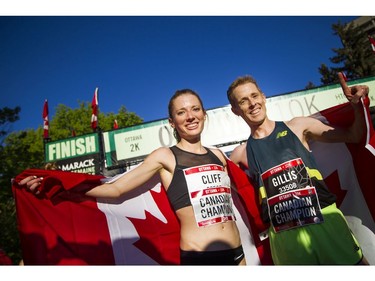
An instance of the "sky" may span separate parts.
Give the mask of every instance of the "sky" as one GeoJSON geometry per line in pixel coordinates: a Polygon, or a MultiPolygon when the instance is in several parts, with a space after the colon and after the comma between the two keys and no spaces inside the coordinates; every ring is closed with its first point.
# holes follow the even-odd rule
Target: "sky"
{"type": "Polygon", "coordinates": [[[206,110],[228,105],[226,91],[231,82],[240,75],[250,74],[257,80],[262,90],[268,97],[301,90],[311,81],[316,85],[320,85],[319,67],[322,63],[332,65],[329,58],[335,55],[332,49],[342,47],[339,37],[333,34],[332,24],[349,22],[358,16],[296,15],[186,15],[182,14],[108,15],[61,15],[56,13],[30,14],[12,12],[0,15],[0,108],[21,106],[20,120],[11,125],[13,131],[35,129],[43,124],[42,113],[44,99],[48,100],[50,121],[53,117],[57,104],[63,104],[72,108],[78,108],[80,102],[91,102],[95,88],[99,87],[99,112],[116,114],[122,105],[130,112],[134,112],[146,122],[167,118],[167,103],[177,89],[191,88],[201,95],[206,110]]]}

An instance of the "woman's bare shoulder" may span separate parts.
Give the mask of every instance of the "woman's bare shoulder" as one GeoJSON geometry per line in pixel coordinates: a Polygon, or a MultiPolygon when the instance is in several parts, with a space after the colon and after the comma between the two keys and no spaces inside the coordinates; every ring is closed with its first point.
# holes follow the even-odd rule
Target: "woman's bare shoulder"
{"type": "Polygon", "coordinates": [[[169,147],[160,147],[156,149],[148,156],[151,156],[152,158],[156,158],[160,159],[167,158],[170,156],[173,156],[173,154],[169,147]]]}
{"type": "Polygon", "coordinates": [[[221,149],[214,147],[210,147],[207,149],[209,149],[223,162],[226,166],[226,156],[225,156],[223,151],[221,149]]]}

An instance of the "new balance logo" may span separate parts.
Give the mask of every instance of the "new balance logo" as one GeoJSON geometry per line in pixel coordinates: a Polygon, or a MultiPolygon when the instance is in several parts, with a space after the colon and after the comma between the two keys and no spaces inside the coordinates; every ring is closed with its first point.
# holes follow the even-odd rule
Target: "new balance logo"
{"type": "Polygon", "coordinates": [[[287,135],[287,131],[285,130],[286,131],[279,132],[277,135],[276,139],[283,137],[285,137],[287,135]]]}

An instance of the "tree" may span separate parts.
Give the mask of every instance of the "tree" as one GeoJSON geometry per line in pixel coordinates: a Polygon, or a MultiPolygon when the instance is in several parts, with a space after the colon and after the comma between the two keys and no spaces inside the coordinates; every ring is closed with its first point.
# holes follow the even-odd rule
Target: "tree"
{"type": "Polygon", "coordinates": [[[9,132],[9,125],[14,122],[18,120],[19,120],[19,115],[18,115],[21,109],[18,106],[13,109],[6,107],[0,109],[0,144],[2,144],[4,136],[6,136],[9,132]]]}
{"type": "Polygon", "coordinates": [[[8,176],[5,163],[6,159],[5,160],[6,152],[5,154],[3,143],[6,136],[9,133],[11,124],[19,119],[20,106],[13,109],[6,107],[0,109],[0,159],[3,159],[0,162],[0,233],[0,239],[1,243],[0,246],[13,261],[19,251],[18,243],[18,233],[14,223],[16,219],[15,216],[15,206],[11,191],[8,187],[10,186],[10,181],[11,177],[8,176]]]}
{"type": "MultiPolygon", "coordinates": [[[[52,140],[57,140],[66,138],[72,136],[73,129],[77,136],[78,135],[87,134],[92,132],[91,123],[91,117],[92,111],[90,103],[78,102],[80,106],[76,109],[72,109],[62,104],[57,105],[55,116],[50,122],[50,136],[52,140]]],[[[119,124],[119,128],[132,126],[144,122],[141,118],[134,113],[126,110],[125,106],[121,106],[117,114],[112,112],[105,114],[99,111],[98,120],[98,124],[101,130],[105,131],[112,130],[115,118],[119,124]]]]}
{"type": "Polygon", "coordinates": [[[335,48],[331,49],[337,54],[329,59],[336,67],[329,67],[325,64],[321,64],[319,71],[321,75],[321,81],[323,85],[327,84],[336,83],[338,82],[337,76],[337,72],[344,71],[348,79],[356,79],[375,75],[375,58],[368,40],[368,34],[364,33],[361,26],[355,26],[353,22],[347,25],[339,23],[333,24],[332,27],[334,34],[340,37],[343,47],[341,48],[335,48]]]}
{"type": "Polygon", "coordinates": [[[305,87],[306,90],[315,88],[316,87],[314,83],[310,81],[309,81],[307,85],[305,87]]]}
{"type": "MultiPolygon", "coordinates": [[[[0,177],[0,245],[11,258],[16,265],[23,258],[20,249],[18,231],[16,221],[16,214],[14,201],[11,188],[11,179],[16,175],[29,168],[42,168],[44,165],[44,153],[43,130],[42,125],[35,130],[18,131],[10,133],[6,128],[11,123],[19,120],[18,114],[21,108],[17,107],[14,109],[4,108],[0,110],[0,135],[2,138],[0,145],[0,177]]],[[[50,121],[50,136],[52,140],[57,140],[67,138],[72,136],[72,129],[78,135],[86,134],[92,132],[91,123],[91,103],[79,102],[79,107],[75,109],[70,108],[62,104],[58,105],[55,114],[50,121]]],[[[100,112],[98,118],[100,126],[102,130],[111,130],[115,119],[117,119],[120,128],[139,124],[144,121],[134,113],[128,112],[124,106],[122,106],[117,114],[113,113],[106,114],[100,112]]]]}

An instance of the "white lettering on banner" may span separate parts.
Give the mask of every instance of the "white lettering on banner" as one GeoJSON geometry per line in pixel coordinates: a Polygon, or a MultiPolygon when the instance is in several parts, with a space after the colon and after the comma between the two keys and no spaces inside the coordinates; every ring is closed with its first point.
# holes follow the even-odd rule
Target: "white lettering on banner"
{"type": "MultiPolygon", "coordinates": [[[[269,118],[275,120],[289,120],[297,116],[308,116],[328,108],[347,102],[347,100],[341,89],[340,85],[333,85],[331,86],[321,87],[304,91],[299,91],[288,94],[267,98],[267,110],[269,113],[269,118]]],[[[350,85],[363,84],[373,88],[375,85],[375,80],[369,81],[362,81],[358,80],[358,82],[350,85]]],[[[372,101],[375,93],[370,91],[370,92],[369,96],[372,101]]]]}
{"type": "Polygon", "coordinates": [[[75,162],[69,163],[65,165],[61,165],[61,167],[63,171],[67,171],[79,169],[93,166],[95,167],[94,159],[89,159],[79,162],[75,162]]]}
{"type": "Polygon", "coordinates": [[[158,133],[160,144],[164,147],[168,147],[172,145],[175,140],[174,141],[173,133],[169,130],[167,126],[163,126],[159,128],[159,132],[158,133]]]}
{"type": "Polygon", "coordinates": [[[98,150],[96,146],[95,136],[86,136],[88,137],[77,138],[60,142],[52,143],[48,143],[48,161],[58,160],[71,157],[78,156],[95,152],[98,150]]]}
{"type": "MultiPolygon", "coordinates": [[[[164,124],[158,124],[158,125],[147,127],[142,127],[138,129],[129,131],[117,132],[113,135],[116,154],[117,161],[129,159],[137,157],[144,157],[150,153],[154,150],[162,146],[168,146],[172,144],[173,140],[172,134],[164,124]]],[[[108,143],[104,142],[104,144],[106,147],[105,151],[110,151],[108,148],[110,147],[108,143]]]]}
{"type": "Polygon", "coordinates": [[[218,165],[203,165],[201,166],[193,167],[185,169],[184,173],[188,188],[190,198],[198,227],[201,227],[235,219],[230,186],[230,180],[223,167],[218,165]]]}
{"type": "Polygon", "coordinates": [[[82,169],[72,170],[72,172],[81,173],[85,173],[95,175],[95,167],[87,167],[89,168],[82,169]]]}
{"type": "MultiPolygon", "coordinates": [[[[305,116],[310,115],[314,113],[319,112],[318,106],[314,105],[313,102],[314,104],[315,95],[312,95],[310,100],[308,100],[308,97],[304,97],[292,98],[289,100],[283,100],[279,102],[270,103],[270,108],[271,104],[274,108],[277,107],[279,114],[277,115],[281,116],[281,120],[286,120],[293,117],[300,116],[305,116]],[[289,111],[285,110],[289,108],[289,111]]],[[[270,102],[273,99],[271,98],[270,102]]]]}

